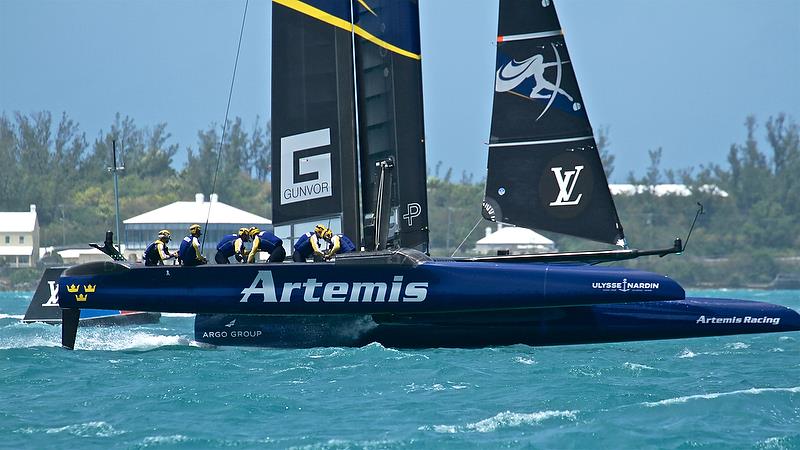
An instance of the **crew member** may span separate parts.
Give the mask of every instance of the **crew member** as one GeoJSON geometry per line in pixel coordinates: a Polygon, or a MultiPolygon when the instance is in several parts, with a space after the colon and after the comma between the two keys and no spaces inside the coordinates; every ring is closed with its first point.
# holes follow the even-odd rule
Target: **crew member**
{"type": "Polygon", "coordinates": [[[297,241],[294,246],[294,252],[292,256],[293,261],[298,262],[306,262],[307,258],[313,257],[315,261],[320,261],[324,259],[324,253],[320,250],[319,241],[327,227],[320,224],[315,227],[314,232],[308,232],[302,235],[297,241]]]}
{"type": "Polygon", "coordinates": [[[187,266],[196,266],[206,264],[207,260],[201,253],[200,244],[197,238],[202,235],[201,226],[197,224],[194,224],[189,227],[189,235],[182,240],[179,250],[179,259],[182,265],[187,266]]]}
{"type": "Polygon", "coordinates": [[[286,255],[282,240],[269,231],[262,231],[256,227],[249,228],[249,234],[252,240],[252,248],[247,259],[247,263],[254,263],[258,252],[265,251],[269,253],[268,263],[274,263],[283,262],[286,255]]]}
{"type": "Polygon", "coordinates": [[[356,250],[356,247],[350,239],[345,234],[334,234],[331,229],[326,229],[323,233],[323,237],[328,244],[328,250],[325,256],[326,260],[333,258],[337,254],[348,253],[356,250]]]}
{"type": "Polygon", "coordinates": [[[164,229],[164,230],[159,231],[157,240],[150,244],[146,249],[143,256],[145,266],[149,266],[164,265],[166,260],[179,257],[177,253],[170,253],[167,245],[171,238],[171,234],[169,230],[164,229]]]}
{"type": "Polygon", "coordinates": [[[237,234],[226,235],[221,239],[217,245],[217,251],[214,259],[217,264],[229,264],[229,258],[234,255],[238,262],[244,262],[244,257],[246,250],[244,243],[249,242],[250,238],[247,228],[240,228],[237,234]]]}

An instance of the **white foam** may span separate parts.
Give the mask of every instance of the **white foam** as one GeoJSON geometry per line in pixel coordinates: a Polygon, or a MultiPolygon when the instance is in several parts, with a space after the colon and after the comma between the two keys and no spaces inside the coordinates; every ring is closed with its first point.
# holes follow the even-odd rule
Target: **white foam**
{"type": "Polygon", "coordinates": [[[12,314],[6,314],[0,313],[0,319],[13,319],[20,320],[24,318],[24,315],[12,314]]]}
{"type": "Polygon", "coordinates": [[[117,351],[124,350],[134,350],[143,351],[150,350],[161,347],[174,346],[189,346],[191,342],[189,338],[179,335],[165,335],[153,334],[145,331],[121,330],[105,328],[91,329],[93,330],[80,331],[76,343],[76,349],[85,350],[117,351]]]}
{"type": "Polygon", "coordinates": [[[726,348],[735,349],[733,350],[746,349],[750,347],[750,345],[749,344],[742,342],[736,342],[734,343],[726,344],[726,348]]]}
{"type": "Polygon", "coordinates": [[[655,368],[646,365],[634,363],[626,362],[623,365],[624,368],[629,369],[634,371],[651,370],[655,370],[655,368]]]}
{"type": "Polygon", "coordinates": [[[171,444],[190,441],[187,436],[176,434],[177,435],[163,436],[156,436],[146,437],[143,441],[143,445],[158,444],[171,444]]]}
{"type": "Polygon", "coordinates": [[[416,383],[412,383],[405,386],[406,388],[405,392],[407,393],[423,391],[443,391],[447,389],[445,386],[439,383],[435,383],[431,385],[424,384],[418,385],[416,383]]]}
{"type": "Polygon", "coordinates": [[[678,358],[693,358],[697,356],[698,355],[687,348],[685,348],[682,352],[682,353],[678,355],[678,358]]]}
{"type": "Polygon", "coordinates": [[[161,313],[162,317],[177,318],[194,318],[196,314],[192,313],[161,313]]]}
{"type": "Polygon", "coordinates": [[[65,433],[80,437],[108,437],[126,433],[115,429],[109,424],[102,421],[91,422],[69,425],[61,427],[47,428],[26,428],[17,431],[27,434],[37,434],[42,433],[52,434],[65,433]]]}
{"type": "Polygon", "coordinates": [[[721,397],[740,395],[758,395],[764,393],[777,392],[800,393],[800,386],[795,387],[785,388],[752,388],[748,389],[717,393],[701,394],[686,396],[672,398],[654,402],[642,402],[644,406],[652,407],[664,405],[668,405],[684,403],[694,400],[707,399],[715,399],[721,397]]]}
{"type": "Polygon", "coordinates": [[[497,429],[515,427],[526,425],[535,425],[546,420],[556,418],[562,418],[570,420],[574,420],[579,411],[565,410],[567,411],[556,411],[549,410],[531,413],[517,413],[509,411],[501,412],[490,418],[473,423],[469,423],[464,426],[448,425],[442,425],[424,426],[417,428],[422,431],[429,430],[439,433],[443,433],[452,434],[460,432],[477,432],[484,433],[496,431],[497,429]]]}
{"type": "Polygon", "coordinates": [[[529,358],[520,356],[514,358],[514,360],[519,363],[527,365],[531,365],[536,364],[536,362],[533,358],[529,358]]]}

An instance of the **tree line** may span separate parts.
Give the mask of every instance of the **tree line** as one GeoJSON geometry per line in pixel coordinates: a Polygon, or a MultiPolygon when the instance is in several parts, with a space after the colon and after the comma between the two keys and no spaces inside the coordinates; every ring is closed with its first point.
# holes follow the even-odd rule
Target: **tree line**
{"type": "MultiPolygon", "coordinates": [[[[191,200],[195,192],[217,192],[223,202],[271,218],[271,155],[269,122],[257,120],[248,126],[238,117],[227,125],[214,189],[222,127],[215,123],[198,132],[198,142],[186,149],[187,160],[179,170],[173,167],[180,146],[171,142],[166,123],[150,127],[139,126],[129,117],[116,116],[110,128],[90,141],[75,122],[64,113],[56,120],[48,113],[0,115],[0,211],[25,211],[32,202],[37,205],[43,246],[97,241],[106,229],[112,228],[114,215],[113,180],[108,172],[113,140],[126,169],[119,173],[121,217],[131,217],[178,200],[191,200]]],[[[660,258],[643,258],[626,265],[666,273],[691,286],[709,282],[732,286],[768,282],[779,271],[798,271],[800,241],[800,126],[782,113],[760,124],[752,116],[746,120],[747,139],[731,145],[726,162],[676,170],[661,168],[662,148],[649,149],[650,164],[642,174],[628,173],[627,180],[632,184],[652,186],[662,183],[682,183],[691,189],[691,196],[658,196],[649,188],[639,195],[614,197],[630,246],[644,249],[670,247],[673,237],[685,237],[700,202],[705,212],[698,221],[685,254],[660,258]],[[709,191],[711,185],[728,195],[709,191]]],[[[461,243],[461,253],[471,251],[489,223],[479,219],[485,181],[463,172],[457,180],[441,161],[428,168],[428,193],[431,248],[434,255],[451,255],[461,243]]],[[[613,146],[607,129],[599,129],[596,138],[608,177],[614,170],[613,146]]],[[[563,251],[602,247],[567,236],[545,233],[563,251]]]]}
{"type": "Polygon", "coordinates": [[[186,149],[187,159],[182,168],[174,169],[174,158],[180,149],[179,145],[171,142],[166,122],[150,127],[139,126],[129,117],[116,116],[108,131],[101,131],[97,137],[90,141],[77,123],[66,114],[55,120],[48,111],[29,114],[0,115],[0,211],[27,211],[30,204],[36,204],[41,231],[40,241],[44,246],[96,241],[102,238],[104,230],[113,228],[115,209],[112,177],[108,170],[111,166],[112,144],[116,142],[118,165],[123,164],[125,169],[119,172],[120,208],[121,219],[134,216],[175,201],[193,199],[193,193],[218,193],[221,200],[236,207],[252,210],[254,205],[260,206],[254,213],[268,216],[270,193],[269,179],[271,167],[269,124],[257,119],[253,125],[246,126],[239,117],[227,123],[217,177],[216,173],[222,128],[216,123],[198,132],[198,142],[186,149]]]}

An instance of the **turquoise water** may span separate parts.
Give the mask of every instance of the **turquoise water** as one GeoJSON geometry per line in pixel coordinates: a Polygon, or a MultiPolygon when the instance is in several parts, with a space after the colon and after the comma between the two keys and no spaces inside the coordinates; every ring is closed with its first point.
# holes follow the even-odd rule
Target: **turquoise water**
{"type": "MultiPolygon", "coordinates": [[[[60,349],[60,327],[18,323],[32,293],[0,293],[0,434],[3,448],[334,448],[645,448],[800,448],[800,333],[772,334],[631,343],[536,348],[524,346],[477,349],[394,350],[374,344],[361,348],[324,348],[293,350],[205,347],[194,344],[192,316],[168,316],[157,325],[80,330],[76,352],[60,349]]],[[[800,291],[706,291],[693,294],[767,300],[800,309],[800,291]]]]}

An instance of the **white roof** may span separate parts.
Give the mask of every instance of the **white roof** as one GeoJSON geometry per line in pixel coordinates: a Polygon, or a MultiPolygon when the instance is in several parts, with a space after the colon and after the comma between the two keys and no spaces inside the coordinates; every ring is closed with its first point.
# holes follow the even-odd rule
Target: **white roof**
{"type": "MultiPolygon", "coordinates": [[[[645,185],[621,184],[608,184],[612,195],[631,195],[640,194],[646,192],[650,192],[656,196],[674,195],[683,196],[690,196],[692,193],[690,188],[683,184],[661,184],[649,186],[645,185]]],[[[714,185],[705,184],[697,188],[700,192],[722,197],[728,197],[728,193],[714,185]]]]}
{"type": "Polygon", "coordinates": [[[18,256],[29,255],[29,256],[33,254],[33,246],[0,246],[0,256],[18,256]]]}
{"type": "Polygon", "coordinates": [[[182,201],[176,202],[131,218],[124,220],[124,224],[146,224],[153,223],[157,224],[170,223],[205,223],[207,219],[209,223],[232,224],[249,224],[260,225],[272,224],[269,219],[239,209],[216,200],[213,194],[211,203],[203,201],[202,194],[198,194],[195,202],[182,201]]]}
{"type": "Polygon", "coordinates": [[[497,231],[477,241],[476,244],[481,245],[498,245],[507,244],[518,245],[522,244],[533,245],[542,245],[546,246],[553,245],[553,241],[529,229],[520,227],[503,227],[497,231]]]}
{"type": "Polygon", "coordinates": [[[101,255],[104,253],[99,250],[94,248],[82,248],[78,249],[67,249],[56,252],[63,258],[66,259],[78,259],[81,255],[94,254],[101,255]]]}
{"type": "Polygon", "coordinates": [[[0,212],[0,233],[5,232],[32,232],[35,228],[37,215],[35,211],[33,212],[0,212]]]}

